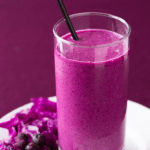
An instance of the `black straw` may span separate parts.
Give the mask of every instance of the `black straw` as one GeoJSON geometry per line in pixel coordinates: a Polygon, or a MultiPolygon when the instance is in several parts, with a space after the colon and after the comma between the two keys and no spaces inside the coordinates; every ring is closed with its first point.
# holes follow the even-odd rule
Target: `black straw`
{"type": "Polygon", "coordinates": [[[62,0],[57,0],[58,4],[65,19],[67,25],[69,29],[74,40],[79,40],[79,39],[76,33],[71,21],[66,9],[62,0]]]}

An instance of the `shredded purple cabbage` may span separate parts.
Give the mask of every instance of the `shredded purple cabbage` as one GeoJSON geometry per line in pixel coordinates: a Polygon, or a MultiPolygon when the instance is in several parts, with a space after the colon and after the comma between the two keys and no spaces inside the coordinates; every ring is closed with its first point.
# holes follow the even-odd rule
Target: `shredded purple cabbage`
{"type": "MultiPolygon", "coordinates": [[[[15,114],[15,116],[9,120],[5,122],[1,122],[0,125],[0,127],[8,129],[9,133],[9,143],[10,141],[12,145],[14,141],[15,143],[15,137],[20,133],[25,133],[29,135],[29,141],[31,141],[33,135],[38,133],[42,133],[46,131],[49,132],[53,132],[56,137],[56,139],[58,139],[57,134],[57,120],[56,103],[51,101],[50,102],[48,98],[41,97],[37,98],[31,98],[31,102],[33,102],[33,107],[32,105],[31,109],[27,109],[19,112],[20,113],[15,114]]],[[[4,141],[0,141],[0,148],[1,150],[5,149],[6,150],[6,147],[11,147],[10,142],[9,145],[4,141]]]]}
{"type": "Polygon", "coordinates": [[[34,104],[31,109],[33,109],[31,110],[37,112],[41,111],[56,112],[56,103],[51,101],[48,100],[50,99],[43,97],[39,97],[41,98],[31,98],[31,100],[34,104]]]}
{"type": "Polygon", "coordinates": [[[8,129],[11,128],[11,127],[16,125],[17,123],[18,125],[19,120],[17,116],[15,116],[9,120],[5,122],[1,122],[0,125],[0,127],[8,129]]]}

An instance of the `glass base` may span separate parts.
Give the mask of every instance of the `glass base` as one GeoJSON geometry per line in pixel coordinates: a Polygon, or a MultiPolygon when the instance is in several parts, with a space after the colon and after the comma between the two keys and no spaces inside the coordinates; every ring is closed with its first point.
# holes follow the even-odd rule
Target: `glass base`
{"type": "MultiPolygon", "coordinates": [[[[58,150],[62,150],[61,149],[58,145],[58,150]]],[[[121,150],[125,150],[125,145],[124,148],[121,150]]]]}

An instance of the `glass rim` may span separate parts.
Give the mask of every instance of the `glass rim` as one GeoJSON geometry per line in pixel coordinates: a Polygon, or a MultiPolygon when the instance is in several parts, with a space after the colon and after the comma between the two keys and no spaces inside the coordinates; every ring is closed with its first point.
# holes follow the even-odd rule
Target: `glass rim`
{"type": "Polygon", "coordinates": [[[112,42],[108,44],[104,44],[93,46],[84,46],[76,44],[72,42],[66,40],[61,37],[57,34],[56,29],[61,23],[65,21],[65,19],[63,18],[57,21],[53,28],[53,33],[56,38],[60,41],[66,44],[71,45],[76,47],[89,48],[93,48],[108,47],[113,45],[118,44],[125,40],[128,36],[129,38],[129,36],[131,32],[131,28],[129,24],[123,19],[122,18],[111,14],[98,12],[84,12],[82,13],[78,13],[70,15],[69,14],[70,19],[75,17],[84,16],[89,16],[93,15],[98,16],[102,16],[110,18],[113,18],[120,21],[124,24],[125,24],[128,30],[126,34],[122,37],[116,41],[112,42]]]}

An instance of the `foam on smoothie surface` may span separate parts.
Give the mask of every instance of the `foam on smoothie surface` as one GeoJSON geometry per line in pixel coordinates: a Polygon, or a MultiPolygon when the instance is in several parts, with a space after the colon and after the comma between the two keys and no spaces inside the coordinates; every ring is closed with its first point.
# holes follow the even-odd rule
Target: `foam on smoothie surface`
{"type": "Polygon", "coordinates": [[[118,34],[107,30],[106,32],[106,30],[92,29],[93,30],[89,29],[85,29],[87,30],[78,30],[77,33],[79,37],[79,40],[78,41],[74,41],[72,37],[71,35],[70,37],[70,33],[64,36],[63,35],[63,39],[76,43],[77,45],[90,46],[88,45],[92,46],[95,46],[104,44],[108,44],[116,41],[120,39],[121,37],[122,36],[118,34]],[[94,33],[98,32],[97,33],[97,34],[94,33]]]}
{"type": "Polygon", "coordinates": [[[122,55],[126,52],[124,52],[123,44],[121,41],[120,44],[112,45],[115,42],[119,42],[119,41],[123,36],[114,32],[108,31],[109,30],[91,29],[88,29],[84,30],[80,30],[76,31],[77,35],[78,35],[79,39],[78,41],[73,40],[73,39],[70,33],[67,34],[62,37],[64,39],[73,43],[77,46],[71,47],[75,51],[73,55],[70,53],[72,53],[70,47],[66,48],[67,53],[65,53],[65,57],[69,58],[67,59],[71,59],[82,61],[96,61],[94,62],[104,61],[108,60],[113,59],[122,55]],[[76,53],[81,53],[81,55],[76,59],[76,53]],[[90,49],[90,52],[84,52],[90,49]],[[78,46],[82,46],[82,48],[78,47],[78,46]],[[89,48],[87,48],[88,46],[89,48]],[[111,46],[108,46],[109,45],[111,46]],[[77,52],[78,51],[80,52],[77,52]]]}

